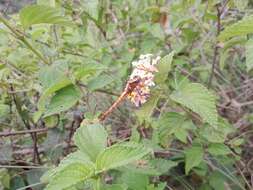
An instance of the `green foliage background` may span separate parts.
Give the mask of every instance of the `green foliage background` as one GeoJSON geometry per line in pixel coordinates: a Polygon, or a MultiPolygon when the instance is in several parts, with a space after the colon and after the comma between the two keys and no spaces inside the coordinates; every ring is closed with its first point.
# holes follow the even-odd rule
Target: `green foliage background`
{"type": "Polygon", "coordinates": [[[252,78],[253,58],[251,38],[253,31],[252,2],[247,0],[88,0],[38,0],[36,2],[23,8],[16,14],[7,14],[3,10],[0,15],[0,168],[0,189],[7,190],[27,189],[68,190],[94,189],[99,190],[152,190],[175,189],[220,190],[224,189],[249,189],[253,188],[252,179],[252,99],[253,95],[252,78]],[[137,109],[128,101],[123,103],[103,122],[98,122],[97,117],[111,105],[122,92],[132,70],[131,63],[141,54],[153,53],[162,57],[158,65],[158,72],[155,77],[155,86],[147,103],[137,109]]]}

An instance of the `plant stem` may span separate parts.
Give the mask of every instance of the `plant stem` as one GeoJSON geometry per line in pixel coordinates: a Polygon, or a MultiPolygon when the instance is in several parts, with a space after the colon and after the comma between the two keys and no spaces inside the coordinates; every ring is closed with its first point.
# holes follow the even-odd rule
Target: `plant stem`
{"type": "Polygon", "coordinates": [[[103,113],[99,116],[99,120],[102,121],[104,121],[111,112],[117,107],[118,107],[118,106],[125,98],[127,94],[127,92],[123,92],[118,98],[111,106],[109,109],[108,109],[103,113]]]}
{"type": "Polygon", "coordinates": [[[48,128],[38,128],[36,129],[26,130],[20,131],[16,131],[6,132],[0,133],[0,137],[5,137],[10,136],[21,135],[35,133],[40,133],[47,132],[48,130],[48,128]]]}
{"type": "Polygon", "coordinates": [[[45,58],[44,58],[42,54],[34,48],[31,44],[24,36],[24,35],[19,32],[13,27],[11,25],[0,13],[0,21],[14,34],[17,39],[23,42],[23,44],[27,46],[27,48],[28,48],[40,59],[46,64],[49,64],[48,60],[45,58]]]}
{"type": "Polygon", "coordinates": [[[93,184],[93,189],[96,190],[100,190],[101,188],[101,178],[99,175],[95,180],[93,184]]]}

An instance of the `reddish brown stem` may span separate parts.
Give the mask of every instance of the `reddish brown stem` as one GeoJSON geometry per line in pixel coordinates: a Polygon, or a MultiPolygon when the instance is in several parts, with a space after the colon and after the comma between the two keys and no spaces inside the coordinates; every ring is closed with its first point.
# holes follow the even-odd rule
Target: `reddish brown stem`
{"type": "Polygon", "coordinates": [[[127,94],[129,93],[126,91],[124,91],[115,102],[114,102],[110,108],[99,116],[99,121],[104,121],[109,114],[125,99],[127,94]]]}
{"type": "Polygon", "coordinates": [[[99,116],[99,121],[104,121],[109,114],[125,99],[127,95],[134,91],[134,90],[138,85],[139,84],[141,79],[139,78],[136,78],[132,79],[128,81],[126,86],[123,92],[122,93],[109,109],[103,113],[99,116]]]}

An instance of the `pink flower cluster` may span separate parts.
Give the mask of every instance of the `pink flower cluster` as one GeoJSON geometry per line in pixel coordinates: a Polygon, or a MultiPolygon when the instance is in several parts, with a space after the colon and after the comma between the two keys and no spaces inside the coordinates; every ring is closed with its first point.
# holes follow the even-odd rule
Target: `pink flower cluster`
{"type": "Polygon", "coordinates": [[[140,79],[137,85],[132,92],[128,94],[128,98],[138,107],[145,103],[150,95],[150,87],[154,86],[155,85],[154,80],[154,73],[159,71],[158,70],[155,66],[159,61],[161,56],[155,57],[151,54],[147,54],[145,55],[140,55],[139,60],[135,61],[132,62],[132,66],[134,67],[132,74],[130,76],[130,80],[140,79]]]}

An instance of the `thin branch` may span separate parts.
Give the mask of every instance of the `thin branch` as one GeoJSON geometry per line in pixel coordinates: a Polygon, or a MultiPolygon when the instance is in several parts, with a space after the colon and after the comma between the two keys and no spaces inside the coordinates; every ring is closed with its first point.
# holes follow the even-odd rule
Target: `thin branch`
{"type": "Polygon", "coordinates": [[[0,168],[4,168],[15,169],[21,169],[19,168],[24,169],[41,169],[48,168],[50,167],[42,166],[23,166],[15,165],[17,166],[13,165],[0,165],[0,168]]]}
{"type": "Polygon", "coordinates": [[[35,133],[43,133],[48,131],[48,128],[42,128],[38,129],[34,129],[28,130],[18,131],[4,132],[0,133],[0,137],[5,137],[12,136],[21,135],[35,133]]]}
{"type": "Polygon", "coordinates": [[[22,42],[23,42],[23,44],[27,46],[32,52],[46,64],[49,64],[48,60],[45,58],[43,56],[40,52],[36,50],[24,36],[24,35],[19,32],[12,26],[11,25],[4,17],[1,13],[0,15],[0,22],[1,22],[13,33],[16,38],[22,42]]]}
{"type": "Polygon", "coordinates": [[[104,121],[110,113],[112,113],[113,110],[117,107],[118,107],[118,106],[125,98],[128,93],[127,91],[124,91],[120,96],[113,104],[110,108],[100,115],[99,118],[100,121],[104,121]]]}
{"type": "MultiPolygon", "coordinates": [[[[28,130],[31,130],[31,127],[28,120],[24,116],[24,114],[19,101],[15,94],[11,94],[11,95],[13,99],[13,101],[16,107],[18,115],[19,115],[25,126],[28,130]]],[[[39,158],[39,153],[37,143],[37,134],[35,133],[30,133],[33,143],[34,152],[33,157],[34,164],[36,161],[36,159],[38,163],[41,163],[40,156],[39,158]]],[[[14,89],[13,85],[10,85],[11,92],[12,91],[14,91],[14,89]]]]}
{"type": "MultiPolygon", "coordinates": [[[[219,51],[218,53],[219,45],[218,47],[218,43],[216,40],[215,46],[213,58],[212,65],[211,73],[208,83],[208,88],[210,88],[212,84],[212,82],[215,72],[215,70],[217,62],[217,58],[219,51]]],[[[221,30],[221,15],[222,13],[219,7],[219,5],[216,6],[217,12],[217,31],[216,36],[218,36],[221,30]]]]}

